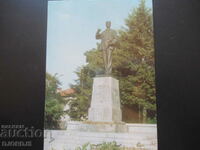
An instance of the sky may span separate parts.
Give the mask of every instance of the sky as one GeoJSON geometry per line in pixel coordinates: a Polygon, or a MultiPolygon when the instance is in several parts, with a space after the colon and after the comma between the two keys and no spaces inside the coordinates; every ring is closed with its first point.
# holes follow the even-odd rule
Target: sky
{"type": "MultiPolygon", "coordinates": [[[[104,30],[106,21],[112,21],[112,26],[111,28],[116,30],[121,29],[124,25],[124,21],[132,10],[138,6],[140,0],[65,0],[61,1],[48,1],[48,16],[47,39],[47,72],[53,75],[57,73],[57,76],[61,82],[61,88],[66,89],[70,88],[70,84],[73,84],[75,79],[77,79],[75,72],[77,68],[82,66],[82,65],[86,64],[86,59],[84,53],[89,50],[96,47],[96,43],[100,41],[95,40],[95,34],[98,28],[104,30]]],[[[152,6],[152,0],[146,0],[146,5],[151,8],[152,6]]]]}

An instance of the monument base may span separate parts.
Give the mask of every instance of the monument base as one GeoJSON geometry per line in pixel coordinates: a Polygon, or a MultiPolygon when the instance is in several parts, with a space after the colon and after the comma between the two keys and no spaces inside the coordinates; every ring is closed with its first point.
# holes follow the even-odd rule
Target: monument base
{"type": "Polygon", "coordinates": [[[110,76],[104,76],[100,77],[95,77],[93,82],[93,86],[91,103],[90,107],[88,111],[88,120],[92,122],[121,122],[122,118],[122,115],[120,103],[119,81],[116,79],[110,76]]]}
{"type": "Polygon", "coordinates": [[[73,122],[69,122],[67,126],[67,130],[70,131],[74,131],[91,132],[109,132],[120,133],[124,133],[128,132],[128,127],[125,123],[121,122],[95,122],[89,121],[81,122],[71,121],[73,122]]]}

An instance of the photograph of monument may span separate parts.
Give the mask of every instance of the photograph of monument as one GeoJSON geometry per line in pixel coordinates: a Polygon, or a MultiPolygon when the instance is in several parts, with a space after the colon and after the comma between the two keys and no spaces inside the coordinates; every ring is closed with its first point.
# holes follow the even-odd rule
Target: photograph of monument
{"type": "Polygon", "coordinates": [[[155,79],[154,48],[152,11],[152,0],[64,0],[62,1],[49,1],[48,8],[47,52],[46,83],[44,149],[47,150],[157,150],[157,124],[155,79]]]}

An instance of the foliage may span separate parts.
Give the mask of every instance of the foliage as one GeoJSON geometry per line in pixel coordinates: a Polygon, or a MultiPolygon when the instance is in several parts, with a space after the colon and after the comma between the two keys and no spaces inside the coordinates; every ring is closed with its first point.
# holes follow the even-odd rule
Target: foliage
{"type": "Polygon", "coordinates": [[[118,58],[121,63],[115,66],[115,74],[119,77],[120,81],[120,88],[122,100],[122,104],[137,104],[144,107],[148,110],[156,110],[155,105],[155,89],[154,78],[155,74],[154,67],[154,57],[153,36],[152,15],[150,10],[144,6],[146,1],[142,0],[138,8],[133,11],[126,20],[126,28],[120,31],[120,37],[119,41],[120,45],[117,50],[116,49],[117,53],[116,62],[118,58]]]}
{"type": "MultiPolygon", "coordinates": [[[[155,75],[154,64],[153,32],[152,13],[150,9],[145,6],[145,0],[141,0],[139,6],[130,13],[128,17],[125,21],[125,27],[118,31],[118,43],[113,52],[113,74],[120,82],[120,87],[121,105],[137,105],[140,111],[147,110],[147,117],[151,118],[155,118],[155,113],[151,113],[156,111],[155,83],[154,82],[155,75]]],[[[71,100],[69,115],[75,120],[81,120],[81,118],[86,118],[88,108],[90,103],[92,87],[92,78],[97,74],[102,73],[103,67],[103,63],[102,52],[98,48],[98,43],[97,48],[87,51],[85,54],[88,64],[82,67],[77,70],[78,79],[74,85],[72,85],[76,92],[75,96],[76,100],[71,100]]],[[[144,112],[139,114],[146,114],[144,112]]],[[[143,119],[145,116],[143,115],[143,119]]]]}
{"type": "Polygon", "coordinates": [[[73,85],[71,85],[71,89],[72,87],[76,92],[68,97],[68,104],[70,107],[70,108],[67,112],[71,119],[74,120],[83,120],[87,118],[87,113],[89,106],[91,97],[92,89],[92,77],[96,76],[95,75],[95,74],[88,66],[84,66],[80,68],[76,71],[78,78],[75,82],[77,82],[73,85]],[[75,96],[75,100],[74,98],[75,96]]]}
{"type": "Polygon", "coordinates": [[[59,128],[59,123],[60,117],[64,114],[63,110],[64,104],[64,100],[61,96],[57,91],[61,83],[59,81],[56,75],[54,75],[54,76],[48,73],[46,73],[46,85],[45,102],[45,128],[48,128],[52,129],[59,128]]]}
{"type": "Polygon", "coordinates": [[[147,123],[152,124],[156,124],[157,122],[157,121],[156,117],[152,118],[148,118],[147,120],[147,123]]]}
{"type": "Polygon", "coordinates": [[[89,150],[87,149],[96,150],[120,150],[120,146],[116,144],[118,143],[114,142],[107,142],[109,143],[103,142],[105,143],[94,145],[96,144],[93,144],[87,143],[80,147],[76,148],[76,150],[89,150]]]}
{"type": "Polygon", "coordinates": [[[76,150],[86,150],[91,149],[91,144],[89,143],[87,143],[85,144],[80,147],[80,146],[75,149],[76,150]]]}
{"type": "Polygon", "coordinates": [[[114,142],[107,142],[109,143],[104,142],[104,143],[96,145],[96,150],[120,150],[120,146],[116,144],[118,143],[114,142]]]}

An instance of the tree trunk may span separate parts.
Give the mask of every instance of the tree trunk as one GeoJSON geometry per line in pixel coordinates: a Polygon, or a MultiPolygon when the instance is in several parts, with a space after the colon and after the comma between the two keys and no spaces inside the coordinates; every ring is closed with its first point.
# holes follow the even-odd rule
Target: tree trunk
{"type": "Polygon", "coordinates": [[[146,107],[143,107],[143,123],[146,123],[147,119],[147,112],[146,107]]]}

